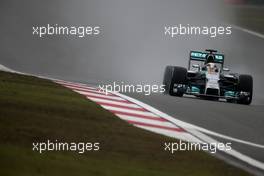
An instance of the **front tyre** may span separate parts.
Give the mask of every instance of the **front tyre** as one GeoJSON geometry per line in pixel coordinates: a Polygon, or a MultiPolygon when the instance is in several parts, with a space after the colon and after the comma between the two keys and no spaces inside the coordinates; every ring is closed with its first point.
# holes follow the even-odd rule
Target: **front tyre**
{"type": "Polygon", "coordinates": [[[252,102],[253,88],[253,79],[251,75],[239,75],[238,86],[239,98],[237,102],[237,103],[242,104],[248,105],[252,102]]]}
{"type": "Polygon", "coordinates": [[[172,86],[172,79],[174,67],[172,66],[166,66],[163,79],[163,83],[165,90],[164,94],[165,93],[166,94],[170,94],[171,91],[173,87],[172,86]]]}
{"type": "Polygon", "coordinates": [[[187,69],[182,67],[174,66],[167,66],[165,70],[164,76],[163,83],[165,86],[165,93],[167,93],[173,96],[177,96],[182,97],[185,91],[184,89],[185,89],[184,87],[187,83],[187,69]]]}

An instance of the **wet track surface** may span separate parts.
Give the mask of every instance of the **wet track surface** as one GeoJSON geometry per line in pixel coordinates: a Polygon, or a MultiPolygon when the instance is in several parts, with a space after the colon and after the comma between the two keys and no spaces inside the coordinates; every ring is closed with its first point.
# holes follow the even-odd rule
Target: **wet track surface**
{"type": "MultiPolygon", "coordinates": [[[[128,94],[128,95],[154,107],[159,110],[168,114],[180,120],[205,128],[212,131],[232,137],[247,141],[264,145],[264,136],[263,138],[264,130],[264,122],[263,118],[264,110],[264,105],[253,105],[249,106],[230,103],[204,100],[196,98],[190,97],[182,97],[182,98],[159,94],[153,94],[149,96],[138,94],[128,94]]],[[[232,143],[232,148],[240,152],[260,161],[264,162],[264,149],[262,149],[231,141],[232,143]]],[[[227,140],[222,140],[221,138],[215,138],[222,142],[231,142],[227,140]]]]}
{"type": "MultiPolygon", "coordinates": [[[[259,57],[261,57],[260,53],[263,49],[264,43],[264,39],[252,35],[235,29],[233,37],[228,38],[223,41],[216,40],[215,42],[211,42],[215,48],[221,47],[221,51],[226,54],[226,64],[231,70],[236,72],[252,74],[254,81],[254,95],[252,104],[251,106],[235,104],[231,103],[204,100],[188,96],[182,98],[159,94],[152,94],[148,96],[141,94],[133,93],[128,95],[154,107],[159,110],[168,114],[178,119],[204,128],[224,135],[259,144],[264,145],[264,101],[262,89],[264,85],[263,76],[262,78],[263,71],[262,67],[264,61],[259,57]],[[241,43],[237,46],[237,41],[232,39],[241,37],[241,43]],[[229,46],[224,46],[221,42],[227,42],[229,46]],[[233,45],[232,49],[229,45],[233,45]]],[[[232,141],[232,148],[259,161],[264,162],[264,149],[254,147],[232,141]]],[[[229,142],[229,141],[214,137],[221,142],[229,142]]],[[[80,79],[71,80],[79,83],[80,79]]],[[[59,77],[67,81],[67,77],[59,77]]],[[[169,65],[177,65],[177,62],[173,63],[169,65]]],[[[17,69],[21,71],[29,72],[25,70],[17,69]]],[[[87,80],[82,80],[82,82],[87,82],[87,80]]],[[[164,74],[161,70],[160,75],[164,74]]],[[[5,66],[9,66],[8,62],[5,66]]],[[[35,73],[32,70],[31,73],[35,73]]]]}
{"type": "MultiPolygon", "coordinates": [[[[225,54],[225,65],[233,72],[252,75],[254,79],[254,95],[252,105],[248,106],[229,103],[204,100],[190,97],[179,98],[157,94],[146,95],[133,93],[128,95],[154,107],[159,110],[181,120],[221,134],[247,141],[264,145],[264,96],[263,92],[264,82],[263,72],[264,66],[264,38],[258,37],[240,30],[232,29],[232,35],[214,38],[191,36],[173,38],[166,38],[163,34],[164,24],[177,24],[177,11],[173,5],[164,6],[156,2],[146,3],[143,7],[140,0],[139,7],[135,4],[119,6],[115,7],[114,3],[105,1],[109,10],[102,8],[100,4],[81,4],[74,6],[73,10],[69,11],[76,2],[65,1],[62,7],[59,2],[43,3],[33,1],[28,4],[10,1],[11,5],[7,3],[2,9],[0,20],[2,27],[0,31],[1,40],[0,44],[1,50],[0,63],[15,70],[78,82],[86,82],[91,83],[91,78],[95,84],[100,80],[120,80],[129,82],[146,81],[161,83],[164,69],[167,65],[187,66],[190,50],[203,50],[207,48],[216,49],[221,53],[225,54]],[[88,24],[88,19],[105,26],[102,38],[96,39],[77,40],[76,38],[50,38],[40,39],[33,36],[31,29],[33,24],[60,23],[65,24],[63,16],[57,10],[68,17],[69,23],[88,24]],[[46,12],[50,4],[58,8],[46,12]],[[101,9],[104,16],[100,14],[93,16],[97,11],[101,9]],[[134,18],[122,18],[126,14],[134,18]],[[116,30],[122,23],[122,30],[116,30]],[[134,26],[139,26],[138,30],[134,30],[134,26]],[[79,11],[88,13],[75,13],[79,11]],[[43,14],[47,14],[44,19],[43,14]],[[141,18],[141,23],[137,24],[141,18]],[[148,8],[154,6],[156,8],[148,8]]],[[[232,141],[232,148],[257,160],[264,162],[264,150],[232,141]]],[[[191,10],[185,10],[191,18],[201,15],[200,13],[189,14],[191,10]]],[[[183,18],[181,22],[190,23],[190,19],[183,18]]]]}
{"type": "MultiPolygon", "coordinates": [[[[239,30],[233,29],[233,37],[227,38],[224,42],[228,42],[228,45],[223,45],[221,49],[226,55],[226,65],[231,69],[229,70],[243,74],[252,74],[254,81],[254,94],[252,103],[250,106],[231,103],[228,103],[224,101],[210,101],[188,96],[182,98],[159,94],[152,94],[149,96],[138,94],[130,94],[128,95],[150,105],[178,119],[204,128],[218,133],[250,142],[264,145],[264,102],[263,89],[264,85],[263,70],[263,66],[264,62],[260,53],[264,48],[264,39],[244,32],[239,30]],[[240,41],[238,45],[235,39],[240,38],[240,41]]],[[[264,162],[264,149],[258,148],[235,142],[232,142],[232,148],[257,160],[264,162]]],[[[219,45],[219,40],[214,42],[212,42],[214,47],[219,45]]],[[[229,142],[218,138],[215,139],[224,142],[229,142]]],[[[171,62],[171,65],[178,65],[171,62]]]]}

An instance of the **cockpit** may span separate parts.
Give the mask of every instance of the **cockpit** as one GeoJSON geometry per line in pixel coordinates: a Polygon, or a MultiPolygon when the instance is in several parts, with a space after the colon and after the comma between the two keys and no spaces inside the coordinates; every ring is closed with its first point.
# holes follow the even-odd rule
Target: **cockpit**
{"type": "Polygon", "coordinates": [[[214,63],[207,63],[206,66],[206,71],[210,74],[218,73],[219,71],[219,70],[216,64],[214,63]]]}
{"type": "Polygon", "coordinates": [[[219,72],[219,68],[218,68],[216,63],[215,62],[215,56],[212,54],[208,54],[206,57],[206,59],[204,65],[202,69],[204,71],[206,71],[210,74],[218,73],[219,72]]]}

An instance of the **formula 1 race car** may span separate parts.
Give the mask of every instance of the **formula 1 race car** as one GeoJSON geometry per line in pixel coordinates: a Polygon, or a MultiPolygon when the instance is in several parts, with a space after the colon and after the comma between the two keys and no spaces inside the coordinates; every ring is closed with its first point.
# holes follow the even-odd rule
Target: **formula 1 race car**
{"type": "Polygon", "coordinates": [[[169,95],[182,97],[184,94],[193,95],[202,98],[213,100],[225,99],[228,102],[232,102],[236,103],[249,105],[252,100],[253,88],[253,79],[251,75],[232,73],[228,73],[229,69],[224,67],[224,54],[218,54],[216,50],[208,49],[205,52],[193,51],[190,52],[190,57],[188,66],[188,70],[185,68],[177,66],[167,66],[165,70],[164,76],[163,83],[165,87],[165,93],[169,94],[169,95]]]}

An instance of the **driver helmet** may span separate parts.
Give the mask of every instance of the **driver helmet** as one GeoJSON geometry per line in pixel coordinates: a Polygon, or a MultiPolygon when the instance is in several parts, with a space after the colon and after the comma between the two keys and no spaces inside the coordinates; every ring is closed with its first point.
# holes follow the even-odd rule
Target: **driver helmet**
{"type": "Polygon", "coordinates": [[[212,63],[214,62],[215,58],[215,56],[211,54],[208,54],[206,58],[205,64],[212,63]]]}

